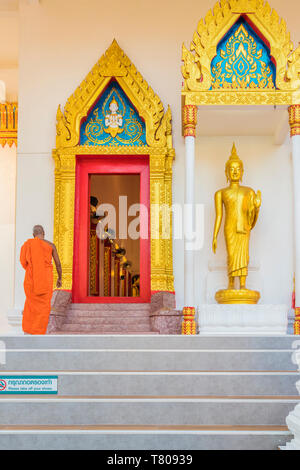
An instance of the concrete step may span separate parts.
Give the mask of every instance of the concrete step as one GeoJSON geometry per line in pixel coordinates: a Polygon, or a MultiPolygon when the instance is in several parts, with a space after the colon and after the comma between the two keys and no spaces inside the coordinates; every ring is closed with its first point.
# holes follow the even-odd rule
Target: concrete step
{"type": "MultiPolygon", "coordinates": [[[[57,371],[53,374],[58,376],[58,396],[65,396],[151,396],[198,396],[202,395],[215,396],[290,396],[297,394],[296,382],[299,377],[297,372],[282,373],[277,372],[171,372],[62,372],[57,371]]],[[[16,371],[12,371],[4,375],[15,375],[16,371]]],[[[41,375],[41,372],[34,372],[29,375],[41,375]]],[[[19,375],[26,375],[26,371],[20,371],[19,375]]],[[[43,375],[54,375],[47,372],[42,372],[43,375]]]]}
{"type": "Polygon", "coordinates": [[[271,336],[267,337],[251,336],[196,337],[150,335],[76,335],[76,330],[73,335],[10,337],[0,338],[0,373],[38,375],[58,375],[58,395],[0,395],[0,449],[125,449],[209,449],[213,450],[230,449],[274,450],[292,439],[285,425],[286,416],[300,401],[295,385],[298,378],[297,368],[292,359],[292,353],[300,346],[298,337],[271,336]]]}
{"type": "Polygon", "coordinates": [[[284,426],[286,417],[300,401],[300,397],[252,398],[237,397],[233,398],[224,397],[192,398],[181,397],[177,398],[164,398],[160,397],[150,398],[116,398],[112,397],[102,398],[97,397],[89,398],[78,397],[66,398],[49,396],[31,397],[18,396],[13,398],[2,396],[0,402],[0,422],[2,426],[9,425],[28,425],[32,426],[41,425],[70,425],[74,426],[83,425],[134,425],[139,426],[154,425],[184,425],[189,426],[193,425],[268,426],[284,426]]]}
{"type": "MultiPolygon", "coordinates": [[[[114,332],[110,330],[109,330],[105,332],[95,329],[97,330],[90,331],[86,331],[85,330],[84,335],[99,335],[97,336],[105,335],[109,336],[116,335],[121,335],[125,336],[132,335],[130,336],[153,335],[159,335],[159,333],[157,332],[145,331],[124,331],[114,332]]],[[[63,335],[64,337],[74,335],[83,335],[82,331],[74,331],[70,332],[62,330],[59,331],[54,333],[48,333],[51,335],[63,335]]]]}
{"type": "Polygon", "coordinates": [[[23,370],[44,371],[66,370],[73,371],[80,370],[89,371],[290,371],[298,369],[292,361],[292,350],[200,350],[175,350],[120,349],[31,349],[6,349],[4,364],[0,364],[1,370],[12,370],[19,371],[23,370]]]}
{"type": "Polygon", "coordinates": [[[133,349],[163,350],[174,349],[183,351],[186,350],[213,350],[217,351],[230,350],[288,350],[292,351],[300,347],[299,336],[268,336],[246,335],[240,336],[236,335],[230,336],[207,336],[157,335],[145,337],[141,335],[133,337],[129,335],[120,336],[118,335],[102,335],[86,336],[84,335],[72,337],[71,335],[64,336],[58,335],[12,336],[0,336],[0,350],[2,345],[7,349],[74,349],[78,350],[83,349],[133,349]]]}
{"type": "Polygon", "coordinates": [[[82,326],[88,326],[93,325],[97,326],[108,325],[118,326],[122,328],[128,326],[143,325],[150,328],[150,321],[149,317],[126,317],[122,318],[118,317],[117,318],[113,317],[91,317],[87,316],[85,317],[79,316],[75,316],[68,315],[65,320],[64,325],[69,324],[80,324],[82,328],[82,326]]]}
{"type": "Polygon", "coordinates": [[[148,333],[151,331],[149,314],[150,310],[150,304],[129,304],[124,306],[124,304],[72,304],[69,308],[65,317],[60,333],[69,334],[75,332],[79,332],[82,334],[122,334],[130,332],[135,333],[148,333]]]}
{"type": "Polygon", "coordinates": [[[159,427],[124,427],[110,426],[109,429],[100,426],[86,427],[38,427],[25,428],[19,427],[0,428],[0,450],[115,450],[162,450],[228,450],[277,450],[279,446],[284,446],[292,437],[286,427],[233,427],[210,427],[206,426],[188,427],[177,426],[159,427]]]}

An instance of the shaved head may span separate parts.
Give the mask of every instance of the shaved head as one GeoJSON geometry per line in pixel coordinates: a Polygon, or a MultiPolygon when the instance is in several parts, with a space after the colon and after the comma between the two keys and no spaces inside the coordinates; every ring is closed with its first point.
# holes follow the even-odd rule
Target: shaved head
{"type": "Polygon", "coordinates": [[[43,226],[39,225],[35,225],[33,228],[33,236],[36,237],[44,237],[45,234],[43,226]]]}

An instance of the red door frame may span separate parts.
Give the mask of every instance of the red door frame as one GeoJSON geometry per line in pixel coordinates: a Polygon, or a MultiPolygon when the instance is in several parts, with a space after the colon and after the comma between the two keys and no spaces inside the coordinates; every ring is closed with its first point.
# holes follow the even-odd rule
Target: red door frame
{"type": "MultiPolygon", "coordinates": [[[[149,218],[150,214],[150,181],[149,156],[143,155],[126,156],[96,155],[91,156],[87,155],[76,155],[76,162],[75,205],[74,228],[74,241],[73,254],[74,252],[72,297],[74,303],[141,303],[150,302],[151,289],[150,284],[150,222],[149,218]],[[102,297],[88,296],[88,271],[89,267],[88,262],[89,236],[89,215],[90,211],[89,200],[89,174],[136,174],[140,175],[140,203],[144,205],[148,208],[147,222],[148,228],[148,239],[144,239],[140,238],[140,297],[102,297]]],[[[145,221],[143,211],[140,215],[140,227],[145,221]]]]}

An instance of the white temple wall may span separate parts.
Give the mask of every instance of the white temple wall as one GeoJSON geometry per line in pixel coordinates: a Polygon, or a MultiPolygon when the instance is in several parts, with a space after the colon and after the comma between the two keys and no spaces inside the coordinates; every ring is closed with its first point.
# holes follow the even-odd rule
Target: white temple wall
{"type": "Polygon", "coordinates": [[[4,80],[6,87],[6,101],[11,102],[17,102],[18,100],[18,69],[17,67],[13,67],[11,68],[0,68],[0,80],[4,80]]]}
{"type": "MultiPolygon", "coordinates": [[[[32,226],[36,223],[44,224],[48,237],[53,237],[54,166],[50,152],[55,145],[55,118],[58,104],[64,104],[115,37],[122,48],[162,100],[165,106],[170,103],[173,115],[173,130],[176,159],[174,166],[173,188],[174,202],[184,203],[184,142],[181,132],[181,88],[182,80],[180,68],[182,42],[190,43],[198,20],[206,15],[208,9],[214,6],[216,0],[187,0],[184,5],[178,0],[162,2],[158,0],[149,1],[131,0],[126,2],[119,0],[112,2],[60,0],[44,0],[38,4],[30,5],[25,1],[20,3],[19,121],[18,176],[17,209],[16,286],[15,304],[19,309],[23,303],[23,272],[19,265],[18,259],[20,246],[31,234],[32,226]]],[[[206,230],[204,249],[196,255],[195,289],[198,303],[205,301],[205,285],[209,262],[213,257],[211,253],[211,236],[213,228],[213,196],[216,189],[225,185],[224,164],[230,153],[232,141],[236,141],[239,154],[245,163],[245,183],[262,190],[263,204],[260,219],[251,239],[251,251],[260,262],[259,274],[264,282],[263,301],[267,303],[289,303],[292,286],[292,188],[291,167],[288,143],[279,147],[273,145],[271,137],[213,138],[198,137],[196,153],[196,202],[205,203],[206,230]],[[282,199],[274,196],[279,193],[282,199]]],[[[272,0],[272,5],[286,20],[295,42],[299,40],[298,20],[295,14],[296,0],[272,0]]],[[[174,264],[175,286],[178,307],[184,306],[183,289],[183,241],[174,241],[174,264]]],[[[224,245],[220,234],[219,251],[215,261],[225,256],[224,245]]]]}
{"type": "Polygon", "coordinates": [[[18,153],[17,180],[17,195],[16,228],[16,265],[15,288],[15,307],[19,310],[23,308],[25,297],[23,289],[24,271],[20,264],[19,259],[20,249],[22,245],[28,238],[32,238],[32,229],[34,225],[40,224],[44,227],[47,239],[52,240],[53,236],[54,192],[54,162],[50,154],[22,154],[18,153]]]}

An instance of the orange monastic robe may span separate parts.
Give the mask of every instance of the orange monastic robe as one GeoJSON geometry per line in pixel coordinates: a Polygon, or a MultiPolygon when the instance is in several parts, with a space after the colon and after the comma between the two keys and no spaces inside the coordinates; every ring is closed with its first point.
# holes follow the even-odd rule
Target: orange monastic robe
{"type": "Polygon", "coordinates": [[[53,289],[52,246],[48,243],[36,237],[36,238],[27,240],[21,248],[20,260],[23,267],[26,270],[24,282],[24,289],[26,296],[25,307],[24,305],[22,326],[25,333],[34,334],[46,334],[51,308],[51,301],[53,289]]]}

